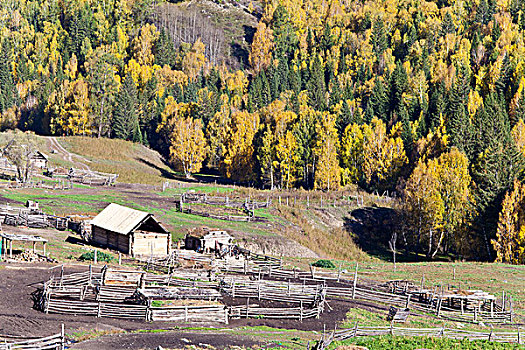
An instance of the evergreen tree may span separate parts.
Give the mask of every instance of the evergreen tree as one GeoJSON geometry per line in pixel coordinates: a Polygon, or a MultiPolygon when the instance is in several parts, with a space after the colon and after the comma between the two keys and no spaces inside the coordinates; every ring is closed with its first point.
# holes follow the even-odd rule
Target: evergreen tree
{"type": "Polygon", "coordinates": [[[373,51],[379,56],[385,51],[388,46],[388,41],[387,37],[382,18],[378,16],[375,20],[372,28],[372,32],[371,43],[373,47],[373,51]]]}
{"type": "Polygon", "coordinates": [[[471,139],[472,128],[466,105],[468,98],[469,91],[468,84],[468,79],[464,68],[460,68],[453,87],[449,95],[448,104],[448,110],[447,131],[450,136],[451,145],[456,147],[465,154],[470,157],[472,156],[471,139]]]}
{"type": "Polygon", "coordinates": [[[484,247],[479,256],[491,259],[492,255],[491,248],[488,243],[494,237],[497,226],[498,215],[501,210],[501,203],[504,195],[512,185],[514,179],[522,177],[524,168],[523,157],[518,150],[510,135],[510,128],[506,120],[506,114],[501,103],[495,95],[491,94],[486,99],[484,106],[475,119],[475,143],[476,157],[472,172],[474,182],[476,210],[475,226],[478,240],[485,244],[478,244],[482,247],[471,247],[474,249],[484,247]]]}
{"type": "Polygon", "coordinates": [[[301,75],[299,69],[300,68],[294,69],[292,66],[288,71],[289,75],[287,81],[288,79],[289,88],[297,94],[300,92],[302,83],[301,80],[301,75]]]}
{"type": "Polygon", "coordinates": [[[508,54],[505,54],[500,71],[500,75],[498,79],[495,84],[496,92],[500,94],[506,98],[507,102],[510,100],[511,94],[511,87],[512,69],[510,60],[508,54]]]}
{"type": "Polygon", "coordinates": [[[480,0],[479,4],[476,11],[475,22],[479,23],[481,25],[487,25],[492,19],[492,15],[487,0],[480,0]]]}
{"type": "Polygon", "coordinates": [[[175,66],[176,52],[172,38],[166,30],[162,28],[159,35],[154,47],[155,63],[156,64],[162,67],[162,66],[167,65],[172,68],[175,66]]]}
{"type": "Polygon", "coordinates": [[[301,115],[299,120],[294,127],[293,131],[297,144],[297,151],[298,159],[297,163],[298,175],[301,185],[306,189],[313,189],[315,168],[313,151],[315,139],[315,126],[317,122],[316,117],[313,113],[308,113],[305,115],[301,115]]]}
{"type": "Polygon", "coordinates": [[[399,111],[402,106],[403,100],[402,95],[406,90],[408,86],[408,77],[405,69],[401,62],[397,60],[397,63],[391,77],[390,102],[390,110],[395,111],[399,111]]]}
{"type": "Polygon", "coordinates": [[[431,85],[430,92],[429,111],[427,114],[427,126],[430,130],[434,130],[438,126],[440,122],[440,117],[445,115],[447,107],[446,104],[446,92],[445,87],[443,82],[439,82],[439,83],[431,85]]]}
{"type": "Polygon", "coordinates": [[[441,29],[440,34],[441,36],[445,36],[449,34],[455,33],[456,30],[455,25],[453,21],[452,14],[451,16],[450,11],[447,11],[441,25],[441,29]]]}
{"type": "Polygon", "coordinates": [[[11,107],[15,103],[16,97],[16,90],[14,80],[11,69],[13,60],[12,56],[12,52],[11,45],[8,39],[4,39],[1,45],[0,58],[0,113],[11,107]]]}
{"type": "Polygon", "coordinates": [[[370,98],[368,103],[374,112],[373,116],[375,116],[379,119],[385,121],[383,122],[388,123],[389,119],[389,108],[388,110],[389,105],[388,94],[385,88],[384,83],[381,79],[377,78],[370,98]]]}
{"type": "Polygon", "coordinates": [[[125,139],[129,139],[132,137],[137,138],[137,126],[139,122],[138,111],[138,102],[137,91],[134,80],[129,73],[125,79],[116,98],[116,106],[112,124],[113,136],[116,138],[125,139]]]}
{"type": "Polygon", "coordinates": [[[297,46],[299,41],[289,17],[289,15],[285,7],[279,4],[273,14],[271,26],[275,40],[275,48],[273,52],[275,58],[279,59],[283,59],[287,61],[293,57],[294,50],[297,46]]]}
{"type": "Polygon", "coordinates": [[[310,63],[310,79],[307,83],[307,89],[310,95],[311,103],[313,107],[317,110],[324,110],[326,107],[326,100],[325,98],[326,90],[324,72],[324,68],[321,62],[319,55],[315,55],[314,61],[310,63]]]}
{"type": "Polygon", "coordinates": [[[93,12],[87,2],[85,5],[80,7],[77,11],[73,12],[67,22],[67,26],[66,28],[69,35],[67,44],[70,55],[64,55],[65,62],[69,60],[69,56],[75,55],[79,58],[79,63],[83,63],[85,60],[85,50],[90,44],[94,30],[93,29],[93,12]]]}

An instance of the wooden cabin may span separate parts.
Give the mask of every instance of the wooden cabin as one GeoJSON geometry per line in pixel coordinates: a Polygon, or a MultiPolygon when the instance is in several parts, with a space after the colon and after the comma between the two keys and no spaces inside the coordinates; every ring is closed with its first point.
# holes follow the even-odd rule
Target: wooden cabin
{"type": "Polygon", "coordinates": [[[170,251],[171,235],[155,218],[152,214],[111,203],[91,221],[92,230],[91,237],[91,242],[135,257],[144,256],[151,256],[160,257],[168,255],[170,251]]]}
{"type": "Polygon", "coordinates": [[[29,156],[30,161],[31,165],[35,168],[46,169],[48,168],[48,156],[39,151],[33,151],[29,156]]]}
{"type": "Polygon", "coordinates": [[[185,240],[185,248],[187,249],[194,250],[200,252],[208,252],[220,250],[227,246],[230,246],[233,242],[233,237],[225,231],[221,230],[215,230],[204,227],[196,228],[192,230],[186,235],[185,240]]]}

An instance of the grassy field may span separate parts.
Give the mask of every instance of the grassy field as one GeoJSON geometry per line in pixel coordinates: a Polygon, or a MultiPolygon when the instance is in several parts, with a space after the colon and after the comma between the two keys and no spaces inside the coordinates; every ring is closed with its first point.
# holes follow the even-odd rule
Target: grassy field
{"type": "Polygon", "coordinates": [[[453,340],[449,339],[421,337],[401,337],[384,336],[380,337],[367,337],[357,338],[342,342],[334,342],[328,349],[349,350],[353,349],[351,345],[363,346],[371,350],[408,350],[419,349],[438,350],[442,349],[481,350],[516,349],[525,349],[525,346],[516,344],[505,344],[486,341],[453,340]]]}

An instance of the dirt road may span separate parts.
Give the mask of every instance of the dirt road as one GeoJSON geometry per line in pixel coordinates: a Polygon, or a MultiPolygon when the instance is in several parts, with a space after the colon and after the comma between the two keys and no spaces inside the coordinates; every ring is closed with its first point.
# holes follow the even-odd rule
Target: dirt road
{"type": "Polygon", "coordinates": [[[55,149],[60,156],[65,160],[69,162],[74,163],[76,167],[77,167],[84,170],[90,171],[90,167],[84,163],[90,163],[90,161],[89,160],[81,156],[72,153],[66,150],[59,142],[56,138],[57,137],[50,137],[49,139],[51,144],[51,148],[55,149]],[[73,159],[73,157],[74,157],[81,160],[80,162],[73,159]]]}

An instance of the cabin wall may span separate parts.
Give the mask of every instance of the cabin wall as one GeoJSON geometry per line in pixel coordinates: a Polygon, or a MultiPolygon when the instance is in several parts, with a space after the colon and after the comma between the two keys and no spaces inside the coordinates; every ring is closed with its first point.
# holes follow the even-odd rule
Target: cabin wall
{"type": "Polygon", "coordinates": [[[30,161],[33,167],[38,168],[44,169],[47,168],[47,160],[43,159],[33,159],[30,161]]]}
{"type": "Polygon", "coordinates": [[[204,240],[204,245],[203,249],[206,251],[207,250],[214,250],[221,245],[227,245],[231,244],[232,239],[228,236],[223,236],[221,237],[213,237],[207,238],[206,236],[204,240]]]}
{"type": "Polygon", "coordinates": [[[125,254],[129,254],[129,236],[115,233],[96,226],[92,226],[92,242],[96,243],[102,246],[119,251],[125,254]]]}
{"type": "Polygon", "coordinates": [[[131,246],[132,252],[132,256],[151,256],[152,254],[157,257],[160,256],[165,256],[169,254],[170,244],[171,239],[170,234],[157,233],[138,231],[132,233],[132,241],[131,246]]]}

